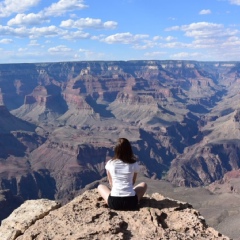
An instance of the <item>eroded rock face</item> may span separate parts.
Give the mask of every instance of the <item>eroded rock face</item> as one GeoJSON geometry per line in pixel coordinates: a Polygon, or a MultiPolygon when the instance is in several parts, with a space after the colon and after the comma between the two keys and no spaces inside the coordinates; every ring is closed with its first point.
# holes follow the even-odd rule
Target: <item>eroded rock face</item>
{"type": "Polygon", "coordinates": [[[200,213],[194,209],[187,203],[176,201],[172,199],[168,199],[157,193],[152,195],[151,197],[147,196],[141,201],[139,211],[117,211],[109,209],[99,196],[96,190],[90,190],[79,196],[69,203],[59,209],[52,211],[44,217],[39,217],[44,210],[36,211],[33,205],[43,206],[40,201],[32,202],[28,201],[17,210],[19,213],[24,212],[21,220],[17,217],[15,213],[5,220],[4,224],[0,229],[1,234],[3,234],[3,229],[9,229],[12,225],[12,235],[4,239],[15,239],[19,240],[36,239],[102,239],[192,239],[230,239],[228,238],[207,225],[200,213]],[[29,214],[30,207],[39,214],[29,214]],[[18,234],[14,233],[18,230],[18,234]],[[37,217],[40,220],[36,221],[37,217]]]}
{"type": "Polygon", "coordinates": [[[203,136],[196,144],[185,148],[183,153],[178,155],[171,163],[170,169],[168,173],[168,179],[173,183],[179,186],[196,186],[207,185],[217,180],[221,180],[228,171],[237,170],[240,166],[240,124],[235,120],[236,110],[220,117],[213,122],[209,122],[202,130],[203,136]]]}
{"type": "Polygon", "coordinates": [[[0,134],[0,189],[10,189],[15,194],[21,194],[25,199],[43,197],[60,199],[66,202],[69,196],[74,194],[86,185],[105,176],[104,166],[107,160],[113,156],[113,148],[118,137],[127,137],[130,141],[146,176],[160,179],[168,173],[168,180],[179,185],[193,186],[204,185],[222,178],[225,173],[240,166],[239,155],[239,94],[240,68],[238,63],[228,63],[185,61],[94,61],[90,62],[71,62],[0,65],[0,102],[6,106],[0,106],[0,129],[5,135],[0,134]]]}
{"type": "Polygon", "coordinates": [[[221,180],[216,181],[212,183],[208,186],[207,187],[209,190],[215,193],[235,193],[239,194],[240,192],[240,170],[238,169],[239,170],[234,170],[227,172],[221,180]]]}

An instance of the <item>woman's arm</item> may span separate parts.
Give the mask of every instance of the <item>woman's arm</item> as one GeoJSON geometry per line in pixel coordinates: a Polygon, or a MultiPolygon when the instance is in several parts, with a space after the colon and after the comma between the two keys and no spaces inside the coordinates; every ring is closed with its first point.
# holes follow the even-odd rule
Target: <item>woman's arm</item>
{"type": "Polygon", "coordinates": [[[133,184],[135,184],[137,176],[137,173],[134,173],[133,178],[133,184]]]}
{"type": "Polygon", "coordinates": [[[109,171],[107,171],[107,177],[110,185],[112,188],[112,179],[111,175],[109,171]]]}

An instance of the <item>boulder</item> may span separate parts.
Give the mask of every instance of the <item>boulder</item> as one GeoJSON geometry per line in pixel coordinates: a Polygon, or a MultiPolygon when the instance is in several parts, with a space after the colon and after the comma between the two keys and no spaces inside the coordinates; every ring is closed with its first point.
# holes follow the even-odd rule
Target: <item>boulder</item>
{"type": "Polygon", "coordinates": [[[42,218],[47,215],[51,211],[55,209],[60,207],[60,204],[58,202],[49,200],[47,199],[41,199],[37,200],[30,200],[26,201],[18,208],[14,210],[10,216],[2,221],[2,224],[0,228],[0,239],[3,240],[13,240],[17,238],[19,235],[25,234],[23,233],[38,220],[42,218]]]}

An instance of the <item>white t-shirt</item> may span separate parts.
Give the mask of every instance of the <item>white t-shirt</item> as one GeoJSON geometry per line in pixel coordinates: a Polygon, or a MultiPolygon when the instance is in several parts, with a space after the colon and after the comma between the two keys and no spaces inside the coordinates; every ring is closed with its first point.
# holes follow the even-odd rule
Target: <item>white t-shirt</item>
{"type": "Polygon", "coordinates": [[[139,172],[139,166],[137,162],[133,163],[134,164],[125,163],[122,161],[118,159],[112,160],[112,159],[107,162],[105,169],[111,174],[112,182],[111,196],[133,196],[136,194],[133,188],[133,174],[139,172]]]}

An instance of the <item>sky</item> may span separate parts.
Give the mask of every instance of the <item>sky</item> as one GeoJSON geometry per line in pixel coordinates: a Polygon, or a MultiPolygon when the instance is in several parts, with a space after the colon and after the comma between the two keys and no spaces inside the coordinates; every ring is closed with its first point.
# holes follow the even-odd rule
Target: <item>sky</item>
{"type": "Polygon", "coordinates": [[[44,62],[116,60],[186,60],[209,61],[240,61],[240,0],[0,0],[0,63],[23,63],[44,62]]]}

